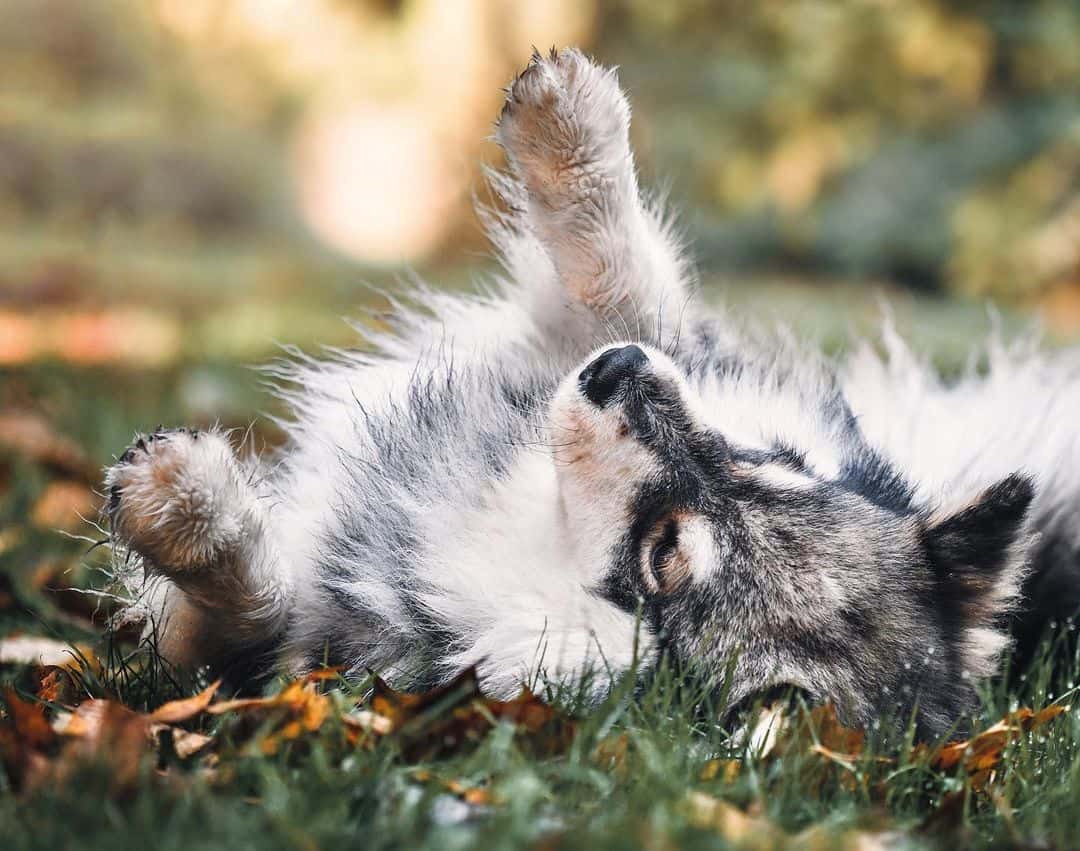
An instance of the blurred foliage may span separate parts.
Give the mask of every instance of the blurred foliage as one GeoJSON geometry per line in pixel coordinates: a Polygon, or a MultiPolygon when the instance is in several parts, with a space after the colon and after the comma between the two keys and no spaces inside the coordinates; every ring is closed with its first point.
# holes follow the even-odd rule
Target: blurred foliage
{"type": "MultiPolygon", "coordinates": [[[[726,274],[749,280],[777,274],[820,280],[874,280],[1038,303],[1080,290],[1080,10],[1075,0],[1036,0],[1022,4],[990,0],[853,0],[842,2],[599,0],[595,15],[581,13],[587,49],[618,65],[635,107],[634,135],[648,183],[670,179],[707,281],[726,274]]],[[[152,305],[182,316],[254,305],[327,310],[359,301],[356,280],[387,281],[386,273],[334,253],[312,236],[299,204],[290,145],[320,83],[364,97],[415,97],[414,70],[389,46],[369,63],[290,76],[265,42],[202,44],[165,20],[185,13],[185,4],[159,0],[0,0],[0,305],[152,305]]],[[[329,0],[311,5],[311,16],[348,10],[352,29],[339,27],[325,57],[350,55],[350,45],[404,45],[409,28],[441,19],[428,11],[434,1],[329,0]]],[[[476,228],[462,200],[443,228],[443,247],[429,256],[425,275],[457,284],[476,263],[476,228]]],[[[510,51],[536,13],[490,0],[482,49],[510,51]]],[[[478,168],[475,103],[456,132],[441,125],[456,172],[478,168]]],[[[509,64],[521,65],[527,56],[498,56],[471,66],[469,83],[495,93],[509,64]]],[[[445,123],[454,111],[417,100],[445,123]]],[[[1080,295],[1062,302],[1080,318],[1080,295]]],[[[221,3],[222,16],[241,4],[221,3]]],[[[452,68],[431,60],[440,75],[452,68]]]]}
{"type": "Polygon", "coordinates": [[[1035,0],[1023,4],[985,0],[862,0],[858,2],[691,2],[662,4],[641,0],[608,0],[599,30],[603,58],[619,62],[635,103],[639,142],[662,171],[676,176],[675,198],[692,198],[691,214],[707,265],[758,269],[771,264],[841,275],[882,276],[921,286],[947,285],[957,291],[980,295],[1032,295],[1056,284],[1080,284],[1080,152],[1080,5],[1073,0],[1035,0]]]}
{"type": "Polygon", "coordinates": [[[257,56],[235,55],[228,74],[216,76],[150,13],[151,6],[123,0],[0,0],[0,265],[0,304],[159,302],[182,312],[186,303],[205,306],[247,295],[270,297],[285,291],[300,291],[306,281],[339,273],[343,266],[310,238],[294,207],[286,168],[285,145],[300,97],[274,78],[257,56]],[[238,93],[235,80],[246,81],[245,91],[238,93]]]}

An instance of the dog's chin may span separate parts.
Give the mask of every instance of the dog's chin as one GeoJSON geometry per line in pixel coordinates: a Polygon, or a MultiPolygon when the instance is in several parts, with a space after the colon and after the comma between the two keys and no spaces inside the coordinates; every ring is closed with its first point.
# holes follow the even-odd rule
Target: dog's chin
{"type": "Polygon", "coordinates": [[[632,434],[621,406],[597,408],[574,386],[558,393],[551,406],[549,419],[552,453],[561,477],[573,477],[598,489],[595,498],[614,497],[636,487],[644,478],[656,472],[657,460],[632,434]]]}

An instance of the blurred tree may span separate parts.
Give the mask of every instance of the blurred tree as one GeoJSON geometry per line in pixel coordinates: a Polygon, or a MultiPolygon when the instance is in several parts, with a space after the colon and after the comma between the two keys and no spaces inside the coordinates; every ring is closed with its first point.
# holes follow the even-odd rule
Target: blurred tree
{"type": "Polygon", "coordinates": [[[351,267],[321,246],[326,243],[369,263],[460,262],[482,246],[469,206],[470,191],[479,187],[477,162],[499,156],[482,144],[498,107],[500,85],[527,60],[530,46],[577,41],[618,65],[636,107],[633,132],[645,171],[672,178],[706,272],[784,270],[821,277],[885,278],[969,294],[1037,299],[1077,284],[1080,108],[1080,5],[1074,0],[845,0],[705,0],[530,3],[522,0],[313,0],[300,4],[269,0],[0,0],[0,294],[37,294],[81,280],[91,297],[202,299],[311,289],[351,267]]]}
{"type": "Polygon", "coordinates": [[[637,104],[638,129],[653,160],[675,174],[678,197],[693,197],[691,216],[709,266],[751,269],[777,265],[834,274],[888,277],[923,286],[947,285],[968,293],[1031,293],[1076,273],[1062,257],[1067,225],[1050,226],[1077,202],[1076,179],[1062,162],[1080,110],[1080,5],[1070,0],[1037,0],[1031,3],[862,0],[833,4],[808,0],[659,4],[638,0],[608,0],[598,29],[603,57],[620,62],[637,104]],[[1029,171],[1054,171],[1062,181],[1050,192],[1029,171]],[[1041,226],[1060,236],[1039,242],[1028,232],[1041,226]],[[1009,212],[992,211],[1007,191],[1009,212]],[[1035,260],[1044,249],[1057,259],[1035,260]],[[1018,230],[1004,223],[1028,222],[1018,230]],[[1036,166],[1044,158],[1057,165],[1036,166]]]}

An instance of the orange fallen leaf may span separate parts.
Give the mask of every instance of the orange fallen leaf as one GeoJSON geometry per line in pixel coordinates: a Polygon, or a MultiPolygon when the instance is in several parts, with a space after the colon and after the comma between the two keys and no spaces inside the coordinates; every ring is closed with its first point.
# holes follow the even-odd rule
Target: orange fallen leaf
{"type": "Polygon", "coordinates": [[[314,670],[308,673],[302,678],[303,682],[308,683],[330,681],[335,681],[341,679],[343,673],[346,669],[345,666],[333,666],[314,670]]]}
{"type": "Polygon", "coordinates": [[[25,701],[12,689],[5,689],[2,694],[3,698],[4,714],[0,720],[0,760],[11,785],[18,790],[37,785],[48,770],[49,753],[57,743],[57,736],[46,718],[44,704],[25,701]]]}
{"type": "Polygon", "coordinates": [[[39,700],[49,703],[58,704],[68,704],[72,702],[70,698],[72,687],[70,674],[62,667],[49,665],[43,667],[37,693],[39,700]]]}
{"type": "Polygon", "coordinates": [[[831,703],[815,707],[809,713],[811,724],[816,733],[817,745],[831,752],[850,755],[853,759],[862,754],[865,742],[865,734],[863,730],[846,727],[839,720],[835,708],[831,703]]]}
{"type": "Polygon", "coordinates": [[[64,780],[74,765],[81,761],[102,760],[109,766],[113,794],[122,795],[132,791],[138,778],[141,763],[155,742],[154,732],[149,718],[113,701],[93,698],[77,707],[65,727],[59,732],[72,741],[64,750],[55,768],[57,780],[64,780]]]}
{"type": "Polygon", "coordinates": [[[371,707],[376,714],[388,720],[406,759],[412,761],[432,759],[457,752],[478,742],[499,722],[508,722],[514,725],[519,745],[535,753],[549,755],[565,750],[575,735],[576,723],[560,714],[526,689],[515,699],[508,701],[489,700],[482,696],[476,671],[470,667],[450,683],[420,695],[396,692],[379,678],[375,679],[371,707]]]}
{"type": "Polygon", "coordinates": [[[221,683],[220,679],[210,684],[207,688],[192,697],[168,702],[159,707],[148,716],[151,722],[174,724],[189,720],[204,711],[209,706],[221,683]]]}
{"type": "Polygon", "coordinates": [[[980,773],[990,771],[998,766],[1005,748],[1022,734],[1036,729],[1069,710],[1068,706],[1056,704],[1037,711],[1024,707],[1010,713],[1006,717],[967,740],[943,745],[930,755],[930,764],[938,770],[947,771],[960,766],[970,775],[980,774],[985,781],[990,778],[980,773]]]}
{"type": "Polygon", "coordinates": [[[266,755],[277,753],[284,742],[298,739],[305,732],[316,732],[329,716],[331,707],[329,698],[315,689],[314,683],[298,680],[289,684],[277,695],[259,698],[242,698],[209,705],[206,710],[209,714],[218,715],[233,712],[279,715],[270,732],[265,735],[258,744],[258,748],[266,755]]]}

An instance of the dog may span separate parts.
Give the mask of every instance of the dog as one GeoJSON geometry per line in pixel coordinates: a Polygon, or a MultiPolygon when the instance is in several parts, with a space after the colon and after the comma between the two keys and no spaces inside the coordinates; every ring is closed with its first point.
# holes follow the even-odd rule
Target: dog
{"type": "Polygon", "coordinates": [[[495,132],[509,166],[489,175],[496,203],[481,211],[504,274],[472,298],[423,291],[395,311],[390,330],[366,330],[366,346],[319,361],[297,357],[273,371],[280,393],[291,409],[285,446],[270,459],[240,458],[222,431],[162,430],[138,438],[106,472],[112,543],[138,606],[154,625],[161,654],[178,664],[246,671],[278,664],[297,674],[328,663],[358,675],[373,668],[398,687],[430,687],[474,665],[487,693],[506,698],[538,674],[557,682],[586,681],[597,699],[627,671],[642,676],[666,659],[722,674],[732,703],[784,686],[836,704],[846,724],[870,726],[885,713],[914,714],[925,735],[943,734],[977,705],[975,684],[996,671],[1015,629],[1020,653],[1032,651],[1046,621],[1069,617],[1078,605],[1079,490],[1077,356],[989,344],[985,366],[946,383],[886,327],[881,348],[863,342],[832,358],[780,331],[763,331],[696,302],[693,268],[669,216],[640,191],[628,135],[630,108],[615,75],[572,48],[534,58],[510,86],[495,132]]]}

